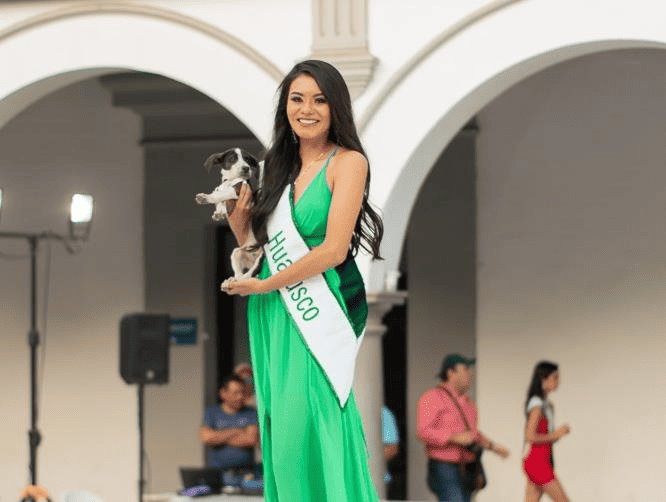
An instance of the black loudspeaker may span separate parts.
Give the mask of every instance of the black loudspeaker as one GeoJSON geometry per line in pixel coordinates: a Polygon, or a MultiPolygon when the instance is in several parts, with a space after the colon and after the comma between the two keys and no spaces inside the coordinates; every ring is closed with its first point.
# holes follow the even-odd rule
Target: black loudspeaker
{"type": "Polygon", "coordinates": [[[164,384],[168,382],[169,374],[169,348],[170,344],[169,323],[169,316],[165,314],[154,314],[139,313],[125,315],[120,321],[120,373],[124,381],[129,384],[164,384]]]}

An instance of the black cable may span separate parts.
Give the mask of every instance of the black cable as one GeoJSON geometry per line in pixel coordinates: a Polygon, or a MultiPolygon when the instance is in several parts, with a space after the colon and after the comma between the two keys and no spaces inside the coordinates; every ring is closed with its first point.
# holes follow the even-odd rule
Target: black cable
{"type": "Polygon", "coordinates": [[[152,471],[150,462],[148,454],[144,448],[144,464],[146,467],[147,474],[144,477],[144,485],[147,493],[151,493],[152,489],[152,471]]]}
{"type": "Polygon", "coordinates": [[[52,245],[50,239],[46,239],[46,254],[44,268],[44,282],[42,315],[41,348],[39,378],[40,382],[38,390],[39,393],[37,397],[40,409],[42,404],[41,398],[44,381],[45,369],[44,371],[45,364],[47,333],[48,307],[48,302],[50,290],[50,279],[52,260],[52,245]]]}

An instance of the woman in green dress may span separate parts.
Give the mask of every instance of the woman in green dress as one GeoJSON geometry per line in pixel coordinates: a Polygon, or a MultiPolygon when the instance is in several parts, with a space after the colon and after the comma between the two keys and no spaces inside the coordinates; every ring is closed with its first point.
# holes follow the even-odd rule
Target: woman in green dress
{"type": "Polygon", "coordinates": [[[228,294],[251,295],[248,305],[248,324],[255,379],[264,468],[264,494],[266,502],[374,502],[378,499],[368,470],[368,454],[360,415],[351,390],[355,357],[366,324],[367,306],[363,281],[353,259],[360,247],[377,259],[383,230],[381,219],[368,204],[369,167],[354,124],[349,93],[341,74],[328,63],[314,60],[298,63],[280,83],[272,143],[265,157],[263,186],[253,202],[248,186],[243,187],[229,223],[239,243],[246,241],[250,228],[265,254],[259,277],[228,283],[228,294]]]}

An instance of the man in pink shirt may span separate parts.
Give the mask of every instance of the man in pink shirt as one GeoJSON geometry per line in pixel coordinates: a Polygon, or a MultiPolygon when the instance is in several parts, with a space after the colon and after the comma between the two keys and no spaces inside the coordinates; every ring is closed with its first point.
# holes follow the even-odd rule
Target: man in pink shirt
{"type": "Polygon", "coordinates": [[[428,390],[420,397],[417,408],[417,435],[425,443],[428,459],[428,486],[437,496],[439,501],[454,502],[470,502],[472,493],[461,475],[464,464],[474,461],[475,455],[467,448],[478,445],[505,458],[510,454],[505,448],[495,443],[482,434],[477,427],[477,410],[475,405],[467,395],[472,383],[472,371],[470,367],[475,363],[475,359],[469,359],[459,354],[448,354],[443,361],[439,375],[440,381],[436,387],[428,390]]]}

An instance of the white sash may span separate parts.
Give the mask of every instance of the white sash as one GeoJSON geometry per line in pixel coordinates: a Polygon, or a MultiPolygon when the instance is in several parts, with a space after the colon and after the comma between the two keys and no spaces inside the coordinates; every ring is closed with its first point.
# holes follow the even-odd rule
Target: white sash
{"type": "MultiPolygon", "coordinates": [[[[344,407],[351,391],[356,358],[363,336],[357,337],[350,321],[327,284],[322,273],[295,284],[279,289],[283,302],[301,334],[308,348],[323,370],[339,400],[340,406],[344,407]]],[[[290,186],[287,185],[276,208],[267,222],[268,241],[264,246],[264,252],[272,274],[275,274],[309,253],[309,248],[296,227],[293,218],[290,200],[290,186]]]]}

